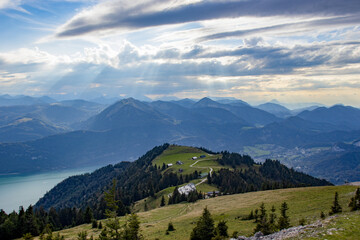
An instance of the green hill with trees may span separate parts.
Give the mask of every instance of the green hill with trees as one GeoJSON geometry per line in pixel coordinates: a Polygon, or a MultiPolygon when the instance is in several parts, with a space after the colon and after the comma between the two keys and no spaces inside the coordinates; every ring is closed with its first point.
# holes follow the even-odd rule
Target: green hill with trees
{"type": "Polygon", "coordinates": [[[117,192],[117,197],[119,201],[119,214],[123,215],[129,211],[129,207],[135,202],[148,197],[155,198],[158,192],[168,188],[182,185],[191,182],[199,183],[199,181],[206,182],[220,190],[224,194],[230,194],[281,188],[331,185],[330,183],[290,169],[276,161],[268,160],[264,164],[256,163],[250,156],[227,152],[215,153],[205,149],[165,144],[154,148],[134,162],[123,162],[101,168],[92,173],[71,177],[65,180],[56,186],[37,202],[36,208],[42,207],[46,210],[53,208],[57,209],[74,207],[84,209],[88,206],[93,209],[95,217],[99,219],[104,217],[104,193],[111,184],[113,178],[118,181],[117,192]]]}

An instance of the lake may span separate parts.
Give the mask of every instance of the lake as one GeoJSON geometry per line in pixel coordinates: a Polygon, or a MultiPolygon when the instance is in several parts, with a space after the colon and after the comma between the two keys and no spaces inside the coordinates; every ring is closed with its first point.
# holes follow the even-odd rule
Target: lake
{"type": "Polygon", "coordinates": [[[0,209],[3,209],[7,214],[14,210],[18,212],[19,206],[23,206],[25,210],[30,204],[34,205],[43,195],[57,184],[66,178],[70,176],[81,174],[93,171],[100,167],[88,167],[86,168],[73,169],[65,170],[48,172],[37,174],[24,174],[0,176],[0,209]]]}

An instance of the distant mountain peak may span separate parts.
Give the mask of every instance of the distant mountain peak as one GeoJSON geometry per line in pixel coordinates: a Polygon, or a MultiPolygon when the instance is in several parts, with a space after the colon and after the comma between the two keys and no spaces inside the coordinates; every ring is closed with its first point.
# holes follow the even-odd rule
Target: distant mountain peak
{"type": "Polygon", "coordinates": [[[287,108],[277,103],[273,102],[266,102],[268,103],[261,104],[256,107],[257,108],[273,114],[279,117],[281,117],[283,118],[291,116],[291,111],[287,108]]]}
{"type": "Polygon", "coordinates": [[[208,97],[204,97],[194,104],[194,107],[220,107],[223,105],[213,100],[208,97]]]}
{"type": "Polygon", "coordinates": [[[127,98],[125,99],[119,100],[119,101],[110,106],[104,110],[107,114],[109,117],[109,113],[111,116],[112,114],[117,112],[121,109],[125,107],[130,107],[135,108],[140,110],[145,111],[149,109],[149,107],[147,104],[133,98],[127,98]]]}
{"type": "Polygon", "coordinates": [[[331,124],[344,127],[344,129],[349,129],[358,130],[360,129],[360,125],[359,121],[360,117],[360,109],[355,108],[350,106],[339,105],[335,105],[329,108],[325,107],[320,107],[310,111],[304,111],[296,115],[304,119],[316,122],[320,122],[331,123],[331,124]]]}
{"type": "Polygon", "coordinates": [[[216,102],[214,101],[208,97],[205,97],[201,99],[197,102],[216,102]]]}
{"type": "Polygon", "coordinates": [[[128,98],[126,98],[119,101],[120,102],[126,104],[130,104],[138,102],[141,102],[131,97],[128,98]]]}

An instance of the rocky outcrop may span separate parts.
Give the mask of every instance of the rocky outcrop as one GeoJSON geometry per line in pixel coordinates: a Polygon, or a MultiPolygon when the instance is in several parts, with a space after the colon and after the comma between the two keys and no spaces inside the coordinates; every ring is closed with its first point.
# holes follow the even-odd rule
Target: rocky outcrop
{"type": "Polygon", "coordinates": [[[309,225],[292,227],[287,229],[284,229],[278,232],[268,235],[265,236],[260,232],[255,233],[254,236],[250,237],[240,236],[237,238],[233,238],[230,240],[279,240],[291,238],[296,237],[303,234],[312,235],[316,233],[325,225],[331,220],[337,216],[332,216],[323,221],[319,220],[309,225]]]}

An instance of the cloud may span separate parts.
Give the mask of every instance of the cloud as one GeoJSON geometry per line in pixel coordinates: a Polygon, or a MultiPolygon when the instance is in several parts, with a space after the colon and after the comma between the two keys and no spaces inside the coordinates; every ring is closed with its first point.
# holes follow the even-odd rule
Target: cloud
{"type": "Polygon", "coordinates": [[[12,8],[16,8],[21,4],[21,0],[0,0],[0,9],[12,8]]]}
{"type": "Polygon", "coordinates": [[[273,25],[265,27],[242,30],[223,32],[208,35],[201,37],[196,40],[199,42],[213,40],[226,38],[237,37],[246,37],[252,35],[258,35],[270,32],[278,31],[282,32],[287,31],[294,35],[294,28],[297,32],[306,31],[314,31],[315,29],[319,29],[324,27],[349,26],[353,25],[360,22],[360,15],[353,16],[337,17],[328,18],[317,20],[310,20],[293,23],[289,23],[283,24],[273,25]]]}
{"type": "Polygon", "coordinates": [[[292,47],[280,44],[271,45],[261,38],[250,38],[244,40],[245,44],[234,47],[221,47],[209,45],[197,44],[184,48],[180,46],[171,48],[165,47],[153,47],[149,50],[145,47],[139,47],[127,41],[123,41],[120,47],[115,50],[108,46],[102,45],[69,55],[54,55],[39,49],[22,49],[6,53],[0,53],[0,70],[2,74],[1,89],[5,92],[16,92],[16,86],[20,86],[21,93],[25,94],[33,88],[44,94],[73,94],[77,96],[90,92],[106,93],[111,96],[117,96],[121,94],[132,96],[155,94],[186,96],[204,94],[204,92],[238,94],[247,92],[277,92],[310,91],[318,89],[335,89],[346,88],[355,90],[359,88],[360,66],[360,41],[338,41],[296,45],[292,47]]]}
{"type": "Polygon", "coordinates": [[[20,6],[22,5],[24,1],[22,0],[0,0],[0,12],[3,9],[11,9],[23,12],[29,14],[28,10],[27,12],[23,7],[20,6]]]}
{"type": "Polygon", "coordinates": [[[58,29],[57,36],[62,37],[77,36],[94,32],[112,29],[137,29],[165,25],[226,18],[235,18],[249,16],[259,17],[286,16],[294,17],[295,16],[321,17],[359,15],[360,13],[360,2],[357,0],[346,0],[342,1],[334,0],[295,0],[291,1],[285,0],[274,0],[270,1],[266,0],[225,1],[217,0],[190,2],[188,4],[184,1],[175,1],[182,4],[173,4],[169,1],[147,1],[144,3],[135,1],[135,4],[129,5],[125,5],[123,1],[114,0],[102,3],[85,10],[74,17],[58,29]]]}

